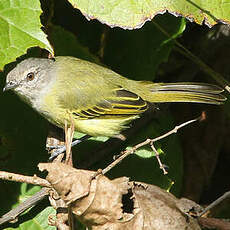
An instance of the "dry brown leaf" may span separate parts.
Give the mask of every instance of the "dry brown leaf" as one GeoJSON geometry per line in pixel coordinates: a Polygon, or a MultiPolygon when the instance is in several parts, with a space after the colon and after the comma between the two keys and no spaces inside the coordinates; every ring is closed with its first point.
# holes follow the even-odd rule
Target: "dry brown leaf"
{"type": "Polygon", "coordinates": [[[183,205],[180,203],[182,202],[170,193],[156,186],[147,184],[134,182],[133,192],[137,200],[141,210],[144,216],[144,227],[139,229],[150,230],[150,229],[155,230],[180,230],[184,229],[189,230],[196,230],[200,229],[199,225],[198,225],[196,220],[184,213],[182,210],[183,205]]]}
{"type": "Polygon", "coordinates": [[[49,173],[46,179],[51,183],[53,187],[67,204],[69,204],[77,200],[89,195],[91,181],[93,176],[96,173],[92,171],[74,169],[73,167],[66,165],[62,163],[40,163],[38,166],[41,171],[46,170],[49,172],[49,173]]]}
{"type": "Polygon", "coordinates": [[[200,228],[197,221],[183,212],[183,206],[182,202],[171,194],[163,190],[156,186],[137,182],[129,182],[129,178],[123,177],[112,180],[97,172],[76,169],[61,163],[44,163],[39,165],[40,170],[46,170],[49,172],[47,179],[60,196],[71,208],[72,213],[83,223],[92,230],[129,230],[133,229],[138,230],[180,230],[184,229],[189,230],[199,230],[200,228]]]}

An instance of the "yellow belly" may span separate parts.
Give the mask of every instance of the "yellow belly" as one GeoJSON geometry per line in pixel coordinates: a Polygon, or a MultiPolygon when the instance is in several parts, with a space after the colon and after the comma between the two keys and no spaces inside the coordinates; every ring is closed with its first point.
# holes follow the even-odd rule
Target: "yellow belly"
{"type": "Polygon", "coordinates": [[[67,109],[63,108],[59,108],[55,102],[56,101],[51,99],[54,97],[47,97],[48,102],[43,100],[44,103],[41,110],[39,112],[48,120],[55,125],[63,129],[65,125],[65,121],[67,121],[67,125],[71,125],[71,119],[74,123],[74,127],[76,131],[87,134],[91,136],[105,136],[112,137],[120,133],[123,129],[128,128],[127,124],[133,120],[138,118],[140,116],[136,115],[124,116],[125,117],[120,116],[116,116],[106,117],[103,116],[90,119],[79,119],[78,117],[74,116],[72,112],[67,109]],[[50,105],[48,107],[44,105],[50,105]]]}

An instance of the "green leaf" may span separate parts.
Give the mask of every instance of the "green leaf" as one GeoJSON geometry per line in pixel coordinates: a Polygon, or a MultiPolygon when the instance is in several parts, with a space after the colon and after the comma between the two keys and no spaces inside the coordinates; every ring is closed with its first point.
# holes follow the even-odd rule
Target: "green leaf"
{"type": "MultiPolygon", "coordinates": [[[[139,149],[134,153],[140,157],[145,158],[155,157],[154,156],[156,155],[154,151],[153,153],[153,150],[152,150],[149,146],[145,147],[139,149]]],[[[159,155],[164,153],[163,151],[160,147],[158,148],[155,147],[159,155]]]]}
{"type": "Polygon", "coordinates": [[[16,228],[7,228],[4,230],[30,230],[28,229],[35,230],[55,230],[56,228],[57,227],[48,225],[48,217],[52,215],[53,216],[55,216],[56,211],[51,207],[47,207],[41,212],[33,218],[24,222],[21,224],[16,228]]]}
{"type": "Polygon", "coordinates": [[[41,9],[39,0],[35,0],[31,1],[29,0],[1,0],[0,5],[0,58],[0,69],[4,68],[4,65],[15,60],[19,56],[25,54],[28,48],[35,46],[39,46],[46,49],[50,52],[53,53],[52,47],[50,45],[46,37],[45,33],[41,30],[41,26],[42,26],[40,21],[41,9]]]}
{"type": "MultiPolygon", "coordinates": [[[[32,186],[32,187],[28,189],[29,186],[27,185],[29,184],[23,183],[21,185],[21,193],[18,198],[18,202],[11,207],[14,208],[17,206],[19,205],[17,204],[24,202],[25,200],[33,195],[41,189],[41,187],[39,186],[32,186]]],[[[27,209],[26,213],[28,211],[27,209]]]]}
{"type": "MultiPolygon", "coordinates": [[[[88,139],[90,144],[90,140],[93,141],[104,142],[108,140],[109,138],[110,137],[101,136],[97,136],[95,137],[91,137],[88,139]]],[[[74,137],[75,139],[79,139],[86,135],[87,134],[85,134],[75,131],[74,133],[74,137]]]]}
{"type": "Polygon", "coordinates": [[[21,196],[24,196],[22,197],[27,196],[25,197],[31,196],[33,195],[41,189],[41,187],[39,186],[33,186],[33,187],[28,189],[28,184],[24,183],[22,183],[21,186],[21,196]]]}
{"type": "Polygon", "coordinates": [[[96,141],[103,142],[107,141],[109,138],[110,137],[101,136],[97,136],[99,137],[91,137],[90,140],[96,141]]]}
{"type": "Polygon", "coordinates": [[[190,21],[194,21],[199,24],[204,23],[210,27],[216,24],[220,21],[228,23],[230,22],[230,6],[229,1],[211,0],[202,0],[204,1],[196,0],[145,0],[134,1],[128,0],[95,0],[91,1],[87,0],[69,0],[70,3],[81,11],[83,15],[85,15],[88,20],[93,19],[97,19],[101,22],[113,27],[117,26],[126,29],[131,29],[138,28],[142,27],[145,22],[151,20],[155,15],[164,13],[167,11],[172,14],[177,16],[179,15],[185,17],[190,21]]]}

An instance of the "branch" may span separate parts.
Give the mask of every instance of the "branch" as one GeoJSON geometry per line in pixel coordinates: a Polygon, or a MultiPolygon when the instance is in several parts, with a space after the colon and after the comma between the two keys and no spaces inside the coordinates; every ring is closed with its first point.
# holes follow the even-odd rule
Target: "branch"
{"type": "Polygon", "coordinates": [[[48,195],[51,186],[49,182],[44,179],[40,178],[35,175],[31,177],[32,176],[27,176],[1,171],[0,172],[0,179],[12,181],[37,185],[45,187],[22,203],[20,204],[14,209],[10,211],[4,215],[0,218],[0,225],[7,222],[15,220],[19,215],[29,208],[33,206],[40,201],[46,196],[48,195]]]}
{"type": "Polygon", "coordinates": [[[0,179],[5,180],[18,182],[32,184],[34,185],[38,185],[44,187],[51,187],[50,183],[46,180],[38,177],[36,175],[32,176],[26,176],[18,174],[12,173],[1,171],[0,172],[0,179]]]}
{"type": "MultiPolygon", "coordinates": [[[[18,174],[0,171],[0,179],[12,181],[37,185],[44,187],[38,192],[20,204],[14,209],[10,211],[4,215],[0,218],[0,225],[10,221],[16,220],[17,217],[22,213],[29,208],[33,207],[35,205],[45,197],[50,194],[49,193],[51,185],[47,180],[40,178],[35,175],[31,177],[32,176],[26,176],[18,174]]],[[[71,145],[73,133],[73,124],[69,129],[65,128],[67,141],[66,141],[68,156],[68,160],[70,159],[71,145]]],[[[61,159],[57,158],[59,159],[54,159],[57,161],[61,161],[61,159]]]]}
{"type": "MultiPolygon", "coordinates": [[[[117,164],[124,159],[124,158],[133,153],[138,149],[148,144],[150,144],[151,147],[156,154],[157,157],[158,153],[155,148],[153,144],[153,143],[162,139],[174,133],[177,133],[178,130],[183,127],[196,121],[201,121],[205,118],[204,117],[203,113],[201,116],[195,119],[193,119],[175,127],[174,129],[156,138],[152,139],[148,139],[144,142],[140,143],[128,150],[125,150],[121,156],[102,171],[103,175],[104,174],[110,170],[117,164]]],[[[17,216],[18,216],[27,209],[33,206],[49,194],[49,188],[42,188],[39,192],[34,195],[21,204],[16,208],[12,210],[0,218],[0,225],[6,222],[13,220],[15,220],[17,216]]],[[[51,187],[50,183],[44,179],[37,177],[36,175],[32,177],[30,176],[25,176],[17,174],[6,172],[1,172],[0,170],[0,179],[14,181],[19,182],[23,182],[31,184],[38,185],[45,187],[51,187]]],[[[160,161],[160,159],[158,159],[158,161],[162,170],[166,173],[165,169],[163,165],[160,161]]]]}
{"type": "MultiPolygon", "coordinates": [[[[199,121],[203,121],[205,118],[205,113],[202,113],[199,117],[188,121],[181,124],[177,126],[175,126],[175,128],[164,134],[160,136],[153,139],[147,139],[143,142],[140,143],[129,149],[122,152],[121,153],[119,158],[118,158],[104,169],[102,171],[103,174],[107,173],[109,171],[115,166],[123,160],[123,159],[132,154],[135,153],[136,150],[144,146],[149,144],[155,153],[155,149],[153,143],[160,140],[165,138],[175,133],[177,133],[178,130],[194,122],[199,121]]],[[[159,160],[159,158],[157,158],[160,165],[160,167],[163,171],[165,175],[167,172],[164,167],[163,165],[159,160]]],[[[159,155],[157,152],[156,156],[159,155]]]]}
{"type": "Polygon", "coordinates": [[[230,191],[229,191],[225,193],[224,194],[209,205],[199,214],[199,217],[201,217],[211,209],[216,206],[224,200],[229,197],[230,197],[230,191]]]}
{"type": "Polygon", "coordinates": [[[0,225],[10,221],[14,221],[19,215],[29,208],[33,207],[35,205],[46,197],[49,193],[50,188],[42,188],[41,190],[26,200],[22,203],[20,204],[15,208],[4,215],[0,218],[0,225]]]}
{"type": "Polygon", "coordinates": [[[203,227],[210,229],[228,230],[230,229],[230,222],[225,221],[221,219],[213,218],[209,218],[199,217],[198,219],[198,223],[203,227]]]}

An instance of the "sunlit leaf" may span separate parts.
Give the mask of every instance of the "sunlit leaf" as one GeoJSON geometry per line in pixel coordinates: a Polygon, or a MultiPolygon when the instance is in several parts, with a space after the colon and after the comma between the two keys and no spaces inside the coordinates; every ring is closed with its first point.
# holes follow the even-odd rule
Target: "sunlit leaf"
{"type": "Polygon", "coordinates": [[[49,43],[44,32],[41,30],[41,26],[40,18],[41,12],[40,1],[38,0],[28,1],[30,0],[1,0],[0,5],[0,58],[0,69],[4,68],[4,65],[15,60],[19,56],[25,54],[28,48],[35,46],[39,46],[48,50],[52,53],[52,48],[49,43]]]}
{"type": "Polygon", "coordinates": [[[103,23],[113,27],[117,26],[126,29],[131,29],[138,28],[142,27],[145,22],[151,20],[155,15],[164,13],[167,11],[172,14],[177,16],[180,15],[186,17],[189,21],[194,21],[199,24],[205,23],[206,25],[210,26],[214,25],[220,21],[228,23],[230,22],[230,6],[228,1],[212,0],[213,1],[205,0],[202,1],[198,0],[176,0],[172,1],[168,0],[140,0],[136,1],[128,0],[82,0],[68,0],[74,7],[79,9],[86,17],[88,20],[92,19],[96,19],[103,23]]]}

